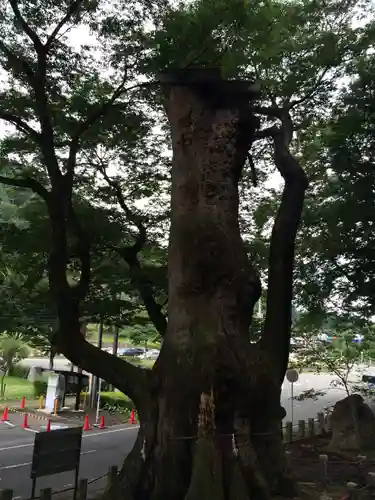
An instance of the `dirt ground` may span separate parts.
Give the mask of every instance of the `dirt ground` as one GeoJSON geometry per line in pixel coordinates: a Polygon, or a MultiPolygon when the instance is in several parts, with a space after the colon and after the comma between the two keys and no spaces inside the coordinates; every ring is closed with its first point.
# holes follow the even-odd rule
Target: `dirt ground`
{"type": "MultiPolygon", "coordinates": [[[[63,410],[59,412],[59,416],[65,419],[76,422],[83,422],[85,415],[88,415],[90,426],[96,422],[96,409],[88,409],[85,411],[81,411],[77,412],[73,410],[63,410]]],[[[101,410],[99,414],[100,417],[104,416],[104,422],[107,427],[120,424],[126,423],[129,421],[129,417],[125,414],[117,412],[111,413],[106,410],[101,410]]]]}
{"type": "Polygon", "coordinates": [[[368,485],[368,472],[375,472],[375,452],[366,452],[366,456],[362,456],[355,453],[335,453],[327,451],[330,440],[330,435],[326,435],[299,441],[287,446],[288,456],[293,473],[299,482],[301,494],[300,498],[334,500],[343,499],[348,497],[347,483],[351,482],[357,484],[357,496],[353,497],[359,500],[370,498],[375,499],[375,490],[368,485]]]}
{"type": "MultiPolygon", "coordinates": [[[[64,409],[58,412],[57,416],[51,415],[36,409],[24,409],[27,413],[35,415],[46,420],[51,418],[51,421],[68,421],[75,425],[79,424],[83,424],[84,418],[88,414],[90,426],[96,424],[96,409],[86,409],[86,411],[76,411],[69,409],[64,409]]],[[[126,415],[118,412],[112,413],[106,410],[101,410],[99,414],[99,419],[104,415],[104,423],[106,427],[108,427],[120,424],[127,423],[130,418],[126,415]]]]}

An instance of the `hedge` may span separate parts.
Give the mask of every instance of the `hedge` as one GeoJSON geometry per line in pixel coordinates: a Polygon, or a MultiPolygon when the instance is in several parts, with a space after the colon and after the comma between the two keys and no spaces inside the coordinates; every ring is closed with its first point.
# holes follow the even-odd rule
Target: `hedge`
{"type": "Polygon", "coordinates": [[[38,379],[33,382],[34,392],[35,397],[38,397],[42,395],[45,396],[47,392],[48,383],[46,379],[41,378],[39,379],[38,379]]]}
{"type": "Polygon", "coordinates": [[[12,366],[9,371],[9,375],[15,377],[21,378],[23,379],[27,379],[30,371],[30,368],[25,366],[19,365],[21,364],[17,364],[13,366],[12,366]]]}
{"type": "Polygon", "coordinates": [[[133,403],[127,396],[120,392],[100,392],[100,407],[102,408],[105,406],[127,409],[131,411],[134,407],[133,403]]]}

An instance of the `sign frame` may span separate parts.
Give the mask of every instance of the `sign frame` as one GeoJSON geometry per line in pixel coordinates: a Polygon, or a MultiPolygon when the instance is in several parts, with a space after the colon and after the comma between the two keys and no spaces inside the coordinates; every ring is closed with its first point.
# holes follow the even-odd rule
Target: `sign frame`
{"type": "Polygon", "coordinates": [[[293,369],[288,369],[286,372],[286,377],[288,381],[288,382],[292,383],[292,384],[297,382],[299,378],[299,374],[297,370],[292,368],[293,369]]]}
{"type": "Polygon", "coordinates": [[[296,383],[297,382],[299,378],[299,374],[297,370],[295,369],[288,369],[286,372],[286,378],[290,384],[291,388],[291,399],[290,397],[291,403],[291,414],[292,426],[294,423],[294,383],[296,383]]]}
{"type": "Polygon", "coordinates": [[[35,498],[36,483],[36,479],[44,476],[58,474],[64,472],[75,471],[74,494],[74,499],[76,499],[78,484],[80,461],[82,441],[82,427],[69,427],[64,429],[59,429],[48,432],[40,432],[35,434],[31,469],[30,476],[32,480],[31,499],[35,498]]]}

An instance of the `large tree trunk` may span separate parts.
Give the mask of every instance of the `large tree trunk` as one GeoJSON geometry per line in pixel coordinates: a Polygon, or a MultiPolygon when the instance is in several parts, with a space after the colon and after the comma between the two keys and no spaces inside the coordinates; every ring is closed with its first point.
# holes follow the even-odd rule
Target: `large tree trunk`
{"type": "Polygon", "coordinates": [[[241,500],[269,498],[273,492],[294,486],[289,479],[283,451],[280,424],[285,412],[280,405],[280,372],[269,362],[267,352],[261,345],[250,344],[249,329],[254,306],[260,295],[260,281],[246,254],[238,223],[238,182],[257,124],[249,108],[250,94],[242,95],[240,102],[234,103],[230,91],[218,80],[212,87],[174,85],[168,91],[167,110],[172,132],[173,154],[172,177],[172,213],[169,252],[169,295],[168,326],[160,356],[151,374],[150,383],[140,415],[141,427],[135,447],[126,460],[121,474],[124,498],[139,500],[241,500]],[[209,431],[200,432],[198,428],[200,395],[212,393],[214,420],[209,431]]]}

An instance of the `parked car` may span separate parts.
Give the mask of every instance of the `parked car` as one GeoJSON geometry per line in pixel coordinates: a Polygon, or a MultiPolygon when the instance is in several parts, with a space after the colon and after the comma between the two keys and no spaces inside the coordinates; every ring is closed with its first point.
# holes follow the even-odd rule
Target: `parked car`
{"type": "Polygon", "coordinates": [[[145,350],[144,348],[134,347],[130,347],[132,348],[122,348],[118,349],[118,355],[121,356],[131,356],[133,357],[138,356],[144,354],[145,350]]]}
{"type": "Polygon", "coordinates": [[[138,358],[143,359],[157,359],[160,353],[160,351],[156,349],[151,349],[137,356],[138,358]]]}

